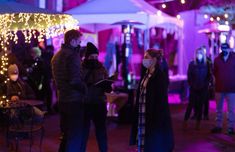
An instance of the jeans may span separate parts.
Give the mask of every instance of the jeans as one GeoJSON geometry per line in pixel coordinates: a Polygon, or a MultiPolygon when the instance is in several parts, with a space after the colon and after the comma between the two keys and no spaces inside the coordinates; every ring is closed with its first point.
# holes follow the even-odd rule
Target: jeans
{"type": "Polygon", "coordinates": [[[84,108],[82,104],[83,103],[69,102],[59,102],[60,119],[60,123],[61,131],[63,135],[61,141],[59,149],[59,152],[81,152],[81,149],[83,128],[82,124],[84,115],[84,108]]]}
{"type": "Polygon", "coordinates": [[[230,93],[216,92],[215,94],[216,104],[217,102],[216,107],[216,123],[217,127],[222,127],[223,121],[223,107],[224,99],[228,100],[227,101],[228,109],[228,126],[229,128],[233,128],[234,127],[235,119],[234,109],[235,107],[235,93],[230,93]]]}

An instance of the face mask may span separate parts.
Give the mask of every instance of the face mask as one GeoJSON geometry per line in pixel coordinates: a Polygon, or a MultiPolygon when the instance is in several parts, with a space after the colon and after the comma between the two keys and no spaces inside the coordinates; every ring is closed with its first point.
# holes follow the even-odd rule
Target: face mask
{"type": "Polygon", "coordinates": [[[226,51],[222,51],[222,55],[224,56],[227,56],[228,54],[228,52],[226,51]]]}
{"type": "Polygon", "coordinates": [[[143,59],[142,63],[145,68],[150,68],[153,63],[153,60],[151,59],[143,59]]]}
{"type": "Polygon", "coordinates": [[[200,62],[203,58],[203,55],[201,54],[197,54],[197,58],[200,62]]]}
{"type": "Polygon", "coordinates": [[[10,75],[10,79],[13,81],[17,81],[18,77],[18,75],[10,75]]]}

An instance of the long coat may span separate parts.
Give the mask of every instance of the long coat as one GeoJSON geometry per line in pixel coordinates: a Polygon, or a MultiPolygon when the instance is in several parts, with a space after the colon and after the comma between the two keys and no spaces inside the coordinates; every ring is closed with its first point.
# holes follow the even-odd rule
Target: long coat
{"type": "MultiPolygon", "coordinates": [[[[146,119],[145,128],[145,138],[144,151],[147,152],[169,152],[173,151],[174,145],[173,133],[170,113],[168,101],[168,82],[169,84],[168,73],[162,68],[156,68],[155,72],[149,80],[147,85],[146,96],[146,112],[145,121],[146,119]]],[[[139,98],[138,100],[140,90],[138,87],[137,93],[137,97],[134,114],[134,119],[131,131],[130,145],[132,145],[137,144],[138,122],[138,118],[139,98]]]]}

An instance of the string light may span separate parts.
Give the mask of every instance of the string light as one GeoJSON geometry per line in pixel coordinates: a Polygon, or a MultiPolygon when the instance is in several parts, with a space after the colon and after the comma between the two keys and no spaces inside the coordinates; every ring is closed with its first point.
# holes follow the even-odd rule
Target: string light
{"type": "Polygon", "coordinates": [[[227,21],[224,22],[226,23],[224,24],[229,25],[229,22],[227,21]]]}
{"type": "Polygon", "coordinates": [[[177,17],[177,19],[181,19],[181,16],[179,14],[175,17],[177,17]]]}
{"type": "Polygon", "coordinates": [[[208,19],[208,15],[206,14],[204,14],[204,18],[207,19],[208,19]]]}
{"type": "Polygon", "coordinates": [[[164,9],[166,8],[166,4],[164,2],[162,5],[163,10],[164,9]]]}
{"type": "Polygon", "coordinates": [[[226,13],[224,15],[225,18],[228,18],[229,15],[226,13]]]}
{"type": "MultiPolygon", "coordinates": [[[[78,25],[78,21],[73,18],[72,16],[65,14],[54,14],[32,13],[20,13],[16,14],[12,13],[13,14],[1,14],[0,17],[0,48],[2,49],[0,73],[3,77],[6,77],[4,83],[8,83],[6,82],[10,80],[7,78],[8,58],[8,52],[7,54],[8,49],[7,46],[9,46],[9,42],[12,41],[16,44],[18,42],[17,31],[21,31],[25,38],[25,43],[30,43],[32,38],[37,38],[39,42],[44,40],[44,35],[47,38],[58,36],[71,29],[79,29],[78,25]]],[[[0,103],[7,102],[6,97],[7,96],[3,95],[0,103]]]]}
{"type": "Polygon", "coordinates": [[[181,4],[185,4],[187,2],[185,0],[181,0],[181,4]]]}
{"type": "Polygon", "coordinates": [[[216,17],[216,20],[219,21],[220,21],[220,17],[216,17]]]}
{"type": "Polygon", "coordinates": [[[214,18],[212,17],[210,17],[210,21],[213,22],[214,20],[214,18]]]}

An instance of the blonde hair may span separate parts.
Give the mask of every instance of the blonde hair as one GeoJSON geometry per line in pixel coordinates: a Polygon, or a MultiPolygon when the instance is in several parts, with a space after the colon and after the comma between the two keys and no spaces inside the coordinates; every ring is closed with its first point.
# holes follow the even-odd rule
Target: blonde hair
{"type": "Polygon", "coordinates": [[[206,49],[203,48],[205,47],[201,47],[197,49],[196,49],[194,53],[194,64],[197,64],[197,53],[200,52],[203,56],[203,63],[206,64],[207,58],[206,53],[206,49]]]}

